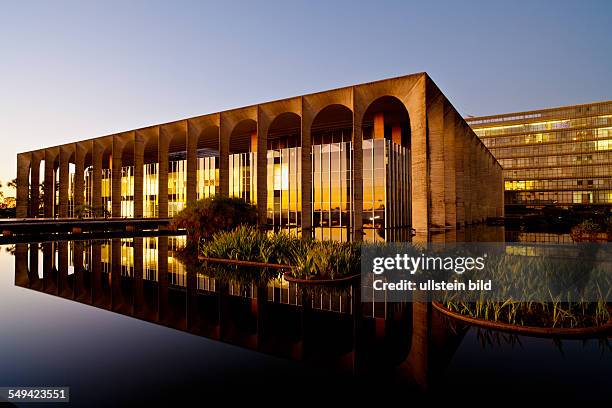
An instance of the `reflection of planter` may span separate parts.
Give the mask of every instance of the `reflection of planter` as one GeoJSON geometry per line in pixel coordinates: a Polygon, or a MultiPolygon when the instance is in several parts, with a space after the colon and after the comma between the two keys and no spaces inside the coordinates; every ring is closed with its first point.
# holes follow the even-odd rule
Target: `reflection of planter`
{"type": "Polygon", "coordinates": [[[574,229],[570,234],[574,242],[608,242],[612,241],[612,234],[609,232],[599,232],[581,231],[574,229]]]}
{"type": "Polygon", "coordinates": [[[286,272],[282,277],[288,282],[305,285],[318,286],[338,286],[350,284],[359,279],[361,274],[357,274],[343,277],[336,279],[302,279],[294,277],[290,272],[286,272]]]}
{"type": "Polygon", "coordinates": [[[528,326],[522,326],[513,324],[497,322],[487,320],[468,316],[452,311],[445,307],[442,303],[433,301],[432,306],[441,313],[447,316],[468,324],[490,329],[511,332],[518,334],[553,337],[581,337],[612,332],[612,320],[600,326],[580,328],[551,328],[528,326]]]}

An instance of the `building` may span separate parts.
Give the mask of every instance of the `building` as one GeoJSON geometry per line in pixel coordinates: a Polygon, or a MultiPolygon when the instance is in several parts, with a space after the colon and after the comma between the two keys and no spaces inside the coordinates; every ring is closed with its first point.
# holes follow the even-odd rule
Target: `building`
{"type": "Polygon", "coordinates": [[[333,239],[390,239],[391,235],[414,229],[422,235],[434,230],[453,229],[503,214],[502,168],[426,73],[410,75],[249,106],[18,154],[17,161],[17,217],[75,217],[85,205],[106,211],[114,217],[172,217],[190,201],[216,194],[238,196],[257,205],[260,223],[275,229],[333,239]]]}
{"type": "Polygon", "coordinates": [[[506,210],[511,212],[551,205],[567,207],[598,206],[612,207],[612,101],[482,117],[472,117],[465,119],[503,167],[506,210]]]}

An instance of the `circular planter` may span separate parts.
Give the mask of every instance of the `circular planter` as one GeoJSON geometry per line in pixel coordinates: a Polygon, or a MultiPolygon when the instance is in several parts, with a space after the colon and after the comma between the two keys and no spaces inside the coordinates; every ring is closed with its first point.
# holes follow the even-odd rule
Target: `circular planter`
{"type": "Polygon", "coordinates": [[[582,337],[606,333],[612,333],[612,320],[600,326],[580,328],[549,328],[529,326],[523,326],[512,324],[492,321],[471,317],[449,310],[442,303],[433,301],[432,305],[435,309],[444,315],[471,325],[477,326],[489,329],[504,331],[518,334],[531,335],[546,337],[582,337]]]}
{"type": "Polygon", "coordinates": [[[284,279],[289,282],[298,284],[316,286],[339,286],[349,284],[358,279],[361,274],[357,274],[343,277],[336,279],[302,279],[294,277],[290,272],[286,272],[283,276],[284,279]]]}

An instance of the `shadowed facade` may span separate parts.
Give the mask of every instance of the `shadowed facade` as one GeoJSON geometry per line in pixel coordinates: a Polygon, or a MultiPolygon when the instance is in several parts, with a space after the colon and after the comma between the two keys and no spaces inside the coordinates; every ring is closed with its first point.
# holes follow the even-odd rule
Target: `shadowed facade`
{"type": "Polygon", "coordinates": [[[503,215],[503,184],[500,165],[426,73],[410,75],[239,108],[19,154],[17,158],[17,217],[78,217],[85,207],[116,217],[171,217],[191,202],[214,194],[240,197],[257,205],[260,223],[277,230],[324,239],[388,240],[396,237],[397,231],[413,228],[419,235],[438,230],[450,230],[503,215]]]}

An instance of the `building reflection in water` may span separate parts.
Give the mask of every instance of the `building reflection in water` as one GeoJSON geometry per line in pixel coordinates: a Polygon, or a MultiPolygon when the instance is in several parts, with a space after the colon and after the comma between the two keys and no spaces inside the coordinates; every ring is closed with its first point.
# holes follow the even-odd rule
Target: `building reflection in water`
{"type": "Polygon", "coordinates": [[[266,287],[246,286],[217,280],[189,268],[176,257],[176,250],[185,244],[185,237],[137,237],[90,241],[71,241],[15,244],[15,279],[16,285],[206,337],[274,355],[296,360],[311,361],[349,375],[376,373],[382,369],[391,370],[407,380],[412,379],[423,385],[428,384],[433,356],[452,356],[452,349],[458,346],[463,334],[449,330],[427,304],[361,304],[355,286],[339,290],[305,290],[281,279],[270,282],[266,287]],[[449,350],[442,353],[433,353],[438,346],[449,350]]]}
{"type": "MultiPolygon", "coordinates": [[[[315,362],[348,375],[378,374],[383,370],[422,388],[430,388],[443,373],[467,331],[467,327],[454,327],[425,302],[403,303],[360,303],[358,286],[339,290],[306,290],[282,279],[272,281],[264,287],[219,281],[187,266],[177,258],[177,250],[185,244],[185,236],[118,238],[90,241],[69,241],[15,244],[15,279],[16,285],[228,343],[286,358],[315,362]]],[[[502,228],[483,228],[433,235],[430,239],[435,242],[456,241],[502,242],[508,235],[502,228]]]]}

